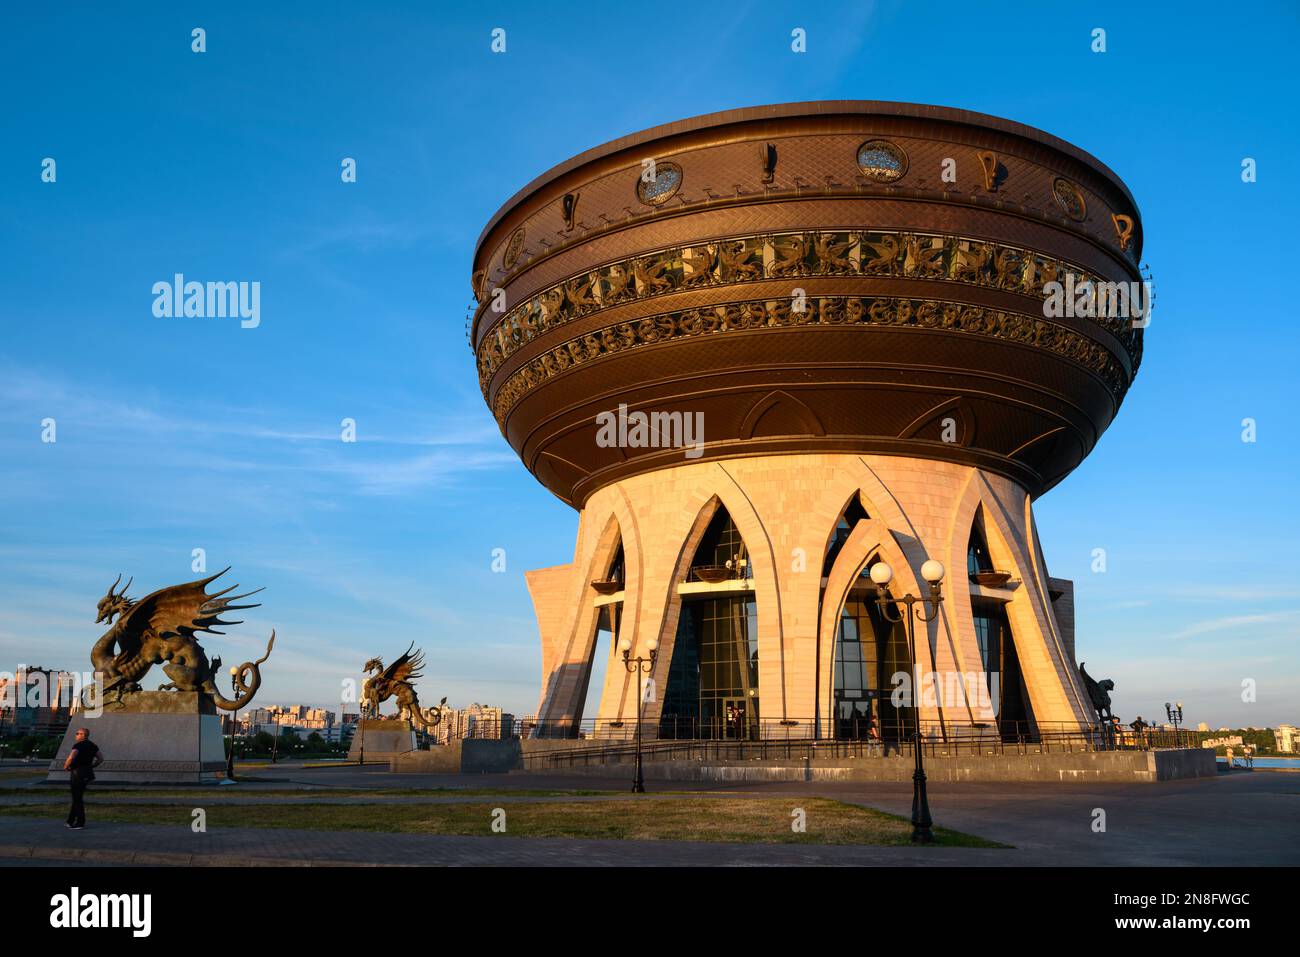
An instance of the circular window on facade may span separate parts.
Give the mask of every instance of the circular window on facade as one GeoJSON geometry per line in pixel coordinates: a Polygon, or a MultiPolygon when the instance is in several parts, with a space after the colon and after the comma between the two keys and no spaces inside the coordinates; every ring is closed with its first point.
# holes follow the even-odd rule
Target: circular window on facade
{"type": "Polygon", "coordinates": [[[1086,203],[1082,193],[1076,185],[1063,178],[1057,178],[1053,185],[1053,197],[1058,206],[1072,219],[1076,221],[1083,221],[1086,216],[1086,203]]]}
{"type": "Polygon", "coordinates": [[[646,167],[638,178],[636,190],[640,202],[653,206],[662,205],[678,192],[684,177],[681,168],[677,164],[664,161],[646,167]]]}
{"type": "Polygon", "coordinates": [[[524,228],[520,226],[511,236],[503,255],[502,266],[507,271],[513,268],[517,262],[524,243],[525,233],[524,228]]]}
{"type": "Polygon", "coordinates": [[[871,140],[862,144],[857,151],[857,163],[863,174],[873,180],[880,182],[894,182],[904,175],[908,167],[907,155],[900,147],[888,141],[882,140],[871,140]]]}

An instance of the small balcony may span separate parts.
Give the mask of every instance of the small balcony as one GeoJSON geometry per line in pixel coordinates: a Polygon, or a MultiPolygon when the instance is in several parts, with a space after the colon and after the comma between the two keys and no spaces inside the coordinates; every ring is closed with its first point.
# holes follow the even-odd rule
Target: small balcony
{"type": "Polygon", "coordinates": [[[1012,572],[998,569],[987,569],[969,574],[970,581],[974,584],[987,588],[1005,589],[1011,587],[1012,572]]]}
{"type": "Polygon", "coordinates": [[[753,586],[748,559],[741,558],[729,561],[721,565],[702,565],[692,566],[678,587],[679,594],[744,592],[751,590],[753,586]]]}

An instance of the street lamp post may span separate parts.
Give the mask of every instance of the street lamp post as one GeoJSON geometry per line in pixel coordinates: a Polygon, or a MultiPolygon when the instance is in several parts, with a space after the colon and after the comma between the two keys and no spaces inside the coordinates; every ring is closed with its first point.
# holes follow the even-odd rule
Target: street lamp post
{"type": "MultiPolygon", "coordinates": [[[[883,616],[891,622],[905,621],[909,653],[914,671],[913,686],[916,682],[915,670],[918,660],[915,652],[914,617],[928,623],[937,617],[943,600],[940,589],[945,570],[942,564],[935,560],[928,560],[922,565],[921,576],[929,583],[929,597],[918,598],[910,594],[895,598],[890,596],[887,587],[893,577],[893,570],[885,561],[879,561],[870,568],[870,577],[877,589],[877,604],[883,616]],[[906,607],[905,613],[897,608],[900,603],[906,607]]],[[[918,695],[920,689],[914,686],[911,690],[913,696],[915,769],[913,774],[914,790],[911,821],[913,826],[912,841],[916,843],[933,843],[932,820],[928,804],[924,766],[918,695]]]]}
{"type": "Polygon", "coordinates": [[[635,775],[632,789],[633,793],[645,793],[642,763],[642,730],[644,695],[642,687],[641,676],[652,672],[657,656],[658,641],[653,637],[646,642],[648,657],[631,657],[632,642],[625,637],[620,640],[618,645],[628,672],[637,674],[637,718],[635,740],[635,775]]]}
{"type": "Polygon", "coordinates": [[[1180,746],[1180,733],[1179,729],[1183,719],[1183,702],[1178,702],[1174,706],[1166,701],[1165,706],[1168,720],[1174,725],[1175,735],[1175,747],[1180,746]]]}
{"type": "MultiPolygon", "coordinates": [[[[226,772],[227,780],[232,781],[236,780],[234,769],[234,754],[237,711],[231,711],[230,716],[230,739],[228,751],[226,772]]],[[[239,668],[231,666],[230,670],[232,691],[236,692],[234,697],[238,698],[238,690],[236,682],[239,668]]]]}

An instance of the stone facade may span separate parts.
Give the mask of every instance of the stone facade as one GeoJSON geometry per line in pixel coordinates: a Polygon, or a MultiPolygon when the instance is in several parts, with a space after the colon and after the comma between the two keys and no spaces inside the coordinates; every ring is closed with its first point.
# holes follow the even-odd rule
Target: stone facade
{"type": "MultiPolygon", "coordinates": [[[[748,546],[753,578],[714,586],[692,583],[689,590],[752,588],[758,610],[759,694],[766,722],[783,721],[786,734],[808,736],[829,720],[835,638],[843,601],[868,561],[877,554],[895,568],[894,594],[925,594],[919,568],[930,557],[946,567],[943,614],[916,631],[918,665],[924,672],[963,673],[982,671],[970,599],[973,594],[1004,602],[1035,721],[1046,727],[1077,729],[1090,723],[1089,705],[1072,656],[1073,621],[1057,619],[1064,605],[1052,606],[1053,581],[1048,577],[1027,493],[1008,479],[956,464],[889,456],[800,454],[687,464],[618,482],[593,494],[582,511],[574,562],[527,573],[542,637],[543,689],[538,717],[544,722],[597,718],[602,722],[635,721],[636,681],[617,660],[610,662],[597,716],[580,714],[592,664],[601,598],[590,583],[602,578],[621,540],[626,566],[619,634],[640,654],[651,636],[660,642],[653,676],[659,689],[666,687],[685,581],[694,550],[719,504],[727,509],[748,546]],[[1013,573],[1009,587],[994,589],[968,583],[966,544],[978,510],[994,564],[1013,573]],[[870,517],[856,524],[824,580],[821,565],[839,516],[856,492],[870,517]]],[[[921,718],[957,728],[992,724],[988,703],[923,702],[921,718]]],[[[645,705],[647,727],[657,720],[663,697],[645,705]]]]}

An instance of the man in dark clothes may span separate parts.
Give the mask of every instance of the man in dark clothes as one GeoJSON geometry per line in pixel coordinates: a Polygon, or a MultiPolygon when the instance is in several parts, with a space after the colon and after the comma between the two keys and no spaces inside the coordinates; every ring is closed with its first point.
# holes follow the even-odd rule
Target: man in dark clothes
{"type": "Polygon", "coordinates": [[[66,825],[69,829],[82,829],[85,825],[85,814],[83,796],[87,785],[94,780],[93,768],[99,765],[103,759],[100,749],[89,738],[89,731],[85,728],[78,728],[75,741],[63,767],[70,772],[72,802],[66,825]]]}

